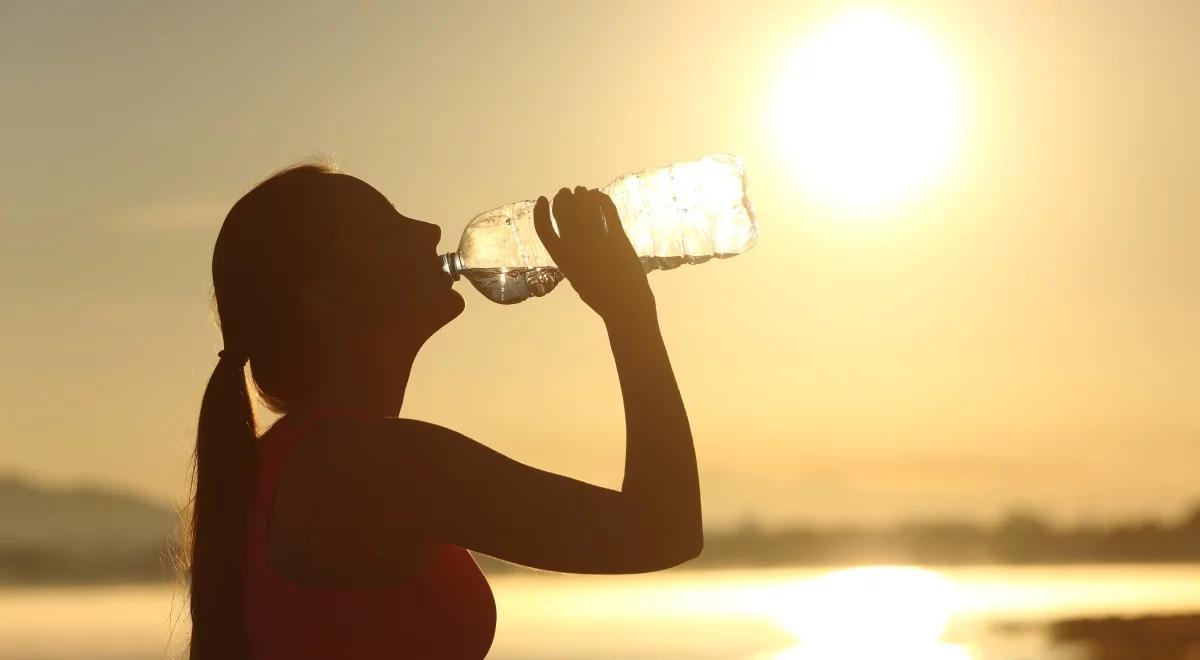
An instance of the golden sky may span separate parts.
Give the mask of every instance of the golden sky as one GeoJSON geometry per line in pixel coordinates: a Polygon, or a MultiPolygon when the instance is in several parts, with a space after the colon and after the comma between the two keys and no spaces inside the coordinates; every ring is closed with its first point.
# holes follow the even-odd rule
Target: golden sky
{"type": "MultiPolygon", "coordinates": [[[[0,178],[0,301],[8,312],[0,330],[0,465],[54,481],[92,480],[129,487],[169,501],[182,496],[199,400],[220,343],[209,310],[211,249],[225,212],[246,189],[279,167],[322,153],[378,188],[406,215],[439,223],[448,252],[473,214],[570,185],[598,186],[625,172],[722,151],[743,156],[762,236],[757,247],[735,259],[651,274],[665,336],[694,427],[708,525],[720,525],[750,513],[765,520],[876,519],[931,515],[990,516],[1020,504],[1072,521],[1145,513],[1172,515],[1200,496],[1200,185],[1200,41],[1200,6],[1192,3],[996,2],[865,4],[917,31],[954,75],[961,105],[959,138],[942,176],[903,199],[864,211],[830,205],[796,170],[839,152],[806,152],[778,111],[789,57],[855,6],[843,3],[379,3],[352,9],[326,3],[244,7],[239,4],[31,3],[0,8],[0,128],[6,165],[0,178]]],[[[520,460],[608,487],[619,488],[625,447],[619,393],[602,325],[568,288],[510,308],[492,304],[460,282],[467,312],[430,342],[416,364],[404,414],[452,427],[520,460]]],[[[880,118],[906,101],[899,93],[871,107],[880,118]]]]}

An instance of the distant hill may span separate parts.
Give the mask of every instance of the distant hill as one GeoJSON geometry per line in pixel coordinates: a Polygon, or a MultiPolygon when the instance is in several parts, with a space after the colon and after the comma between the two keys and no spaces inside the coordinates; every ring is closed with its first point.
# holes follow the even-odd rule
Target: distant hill
{"type": "Polygon", "coordinates": [[[91,486],[66,489],[48,489],[13,475],[0,475],[0,546],[25,545],[61,545],[138,546],[161,542],[173,523],[175,514],[168,508],[139,495],[91,486]]]}
{"type": "Polygon", "coordinates": [[[176,514],[167,507],[135,494],[93,486],[69,488],[48,488],[13,474],[0,475],[0,583],[59,582],[78,582],[161,579],[166,575],[160,559],[167,549],[176,514]]]}

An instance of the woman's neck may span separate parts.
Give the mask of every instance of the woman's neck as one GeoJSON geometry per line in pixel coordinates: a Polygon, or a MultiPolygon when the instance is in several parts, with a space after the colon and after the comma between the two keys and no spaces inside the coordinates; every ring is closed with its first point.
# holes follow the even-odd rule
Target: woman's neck
{"type": "Polygon", "coordinates": [[[366,361],[359,364],[343,363],[323,380],[300,410],[325,409],[334,408],[354,411],[368,417],[397,417],[401,410],[415,355],[401,359],[366,361]]]}

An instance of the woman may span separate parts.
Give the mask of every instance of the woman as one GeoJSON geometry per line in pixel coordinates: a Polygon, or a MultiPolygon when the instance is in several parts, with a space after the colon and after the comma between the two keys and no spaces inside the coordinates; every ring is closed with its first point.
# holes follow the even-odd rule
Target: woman
{"type": "Polygon", "coordinates": [[[654,298],[609,197],[593,189],[563,189],[553,199],[556,233],[545,196],[535,204],[536,231],[572,286],[606,324],[623,394],[627,434],[626,469],[620,492],[526,466],[444,427],[399,417],[413,360],[426,339],[464,310],[437,255],[439,227],[402,216],[382,194],[354,177],[309,164],[282,171],[251,190],[229,211],[214,248],[213,281],[224,347],[204,395],[198,426],[190,551],[192,659],[289,658],[482,658],[490,648],[496,624],[491,590],[467,549],[538,569],[579,573],[637,573],[663,569],[696,557],[702,548],[701,510],[695,456],[688,421],[658,328],[654,298]],[[262,399],[283,417],[258,438],[243,367],[248,362],[262,399]]]}

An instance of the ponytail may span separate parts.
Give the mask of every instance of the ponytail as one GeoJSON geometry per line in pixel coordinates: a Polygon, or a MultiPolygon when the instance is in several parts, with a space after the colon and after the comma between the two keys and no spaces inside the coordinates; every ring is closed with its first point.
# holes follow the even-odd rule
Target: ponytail
{"type": "Polygon", "coordinates": [[[249,652],[242,593],[243,573],[243,549],[246,539],[247,520],[257,463],[255,422],[242,359],[223,355],[215,368],[204,393],[198,422],[193,474],[194,492],[190,530],[190,606],[192,627],[189,660],[247,660],[249,652]]]}
{"type": "Polygon", "coordinates": [[[297,283],[326,263],[335,223],[328,199],[336,180],[326,165],[315,164],[292,167],[275,174],[244,195],[228,213],[215,243],[212,268],[215,308],[225,347],[205,389],[199,417],[193,466],[190,521],[182,524],[181,560],[176,563],[190,579],[191,638],[188,656],[189,660],[248,660],[250,654],[243,594],[243,568],[248,518],[258,468],[257,433],[244,365],[251,358],[257,391],[268,408],[283,415],[301,398],[315,370],[311,338],[301,328],[293,300],[297,283]]]}

